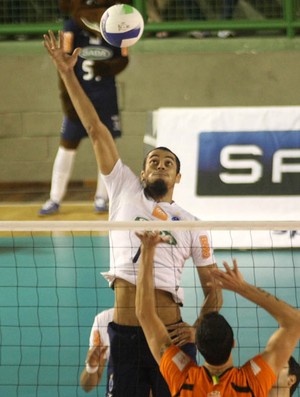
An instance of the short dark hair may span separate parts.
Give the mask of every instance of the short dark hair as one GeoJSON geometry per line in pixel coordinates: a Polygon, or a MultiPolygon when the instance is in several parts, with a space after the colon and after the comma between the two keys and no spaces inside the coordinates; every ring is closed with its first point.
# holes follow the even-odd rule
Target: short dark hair
{"type": "Polygon", "coordinates": [[[170,149],[166,147],[160,146],[161,147],[157,147],[149,151],[146,155],[143,162],[143,170],[145,170],[146,162],[149,155],[149,154],[155,150],[161,150],[166,151],[174,155],[176,164],[176,170],[177,174],[180,173],[181,165],[180,161],[176,154],[170,150],[170,149]]]}
{"type": "Polygon", "coordinates": [[[293,356],[291,356],[288,362],[289,367],[288,374],[289,375],[294,375],[296,378],[296,382],[291,386],[290,391],[290,395],[291,397],[297,388],[300,381],[300,366],[293,356]]]}
{"type": "Polygon", "coordinates": [[[223,316],[217,312],[212,312],[205,315],[196,330],[196,344],[199,351],[206,361],[208,363],[212,365],[223,365],[228,359],[232,349],[234,340],[232,328],[223,316]]]}

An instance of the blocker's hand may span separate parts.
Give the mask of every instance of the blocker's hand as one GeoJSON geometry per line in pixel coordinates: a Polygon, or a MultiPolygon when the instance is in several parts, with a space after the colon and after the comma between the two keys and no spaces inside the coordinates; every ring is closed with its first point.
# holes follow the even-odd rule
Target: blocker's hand
{"type": "Polygon", "coordinates": [[[58,31],[58,38],[57,40],[53,32],[54,31],[49,30],[48,33],[44,35],[44,46],[47,50],[53,61],[57,69],[61,74],[65,74],[73,69],[76,63],[80,52],[80,48],[76,48],[71,55],[67,54],[64,50],[64,35],[63,31],[58,31]]]}
{"type": "Polygon", "coordinates": [[[187,323],[186,322],[182,322],[180,323],[174,324],[167,326],[167,329],[171,338],[173,343],[179,347],[184,345],[188,343],[195,343],[195,328],[191,326],[187,323]]]}
{"type": "Polygon", "coordinates": [[[215,268],[211,270],[212,277],[214,278],[215,286],[221,288],[235,292],[238,292],[242,290],[245,284],[244,278],[238,268],[238,265],[236,259],[233,259],[233,268],[231,268],[225,260],[223,264],[225,271],[215,268]]]}

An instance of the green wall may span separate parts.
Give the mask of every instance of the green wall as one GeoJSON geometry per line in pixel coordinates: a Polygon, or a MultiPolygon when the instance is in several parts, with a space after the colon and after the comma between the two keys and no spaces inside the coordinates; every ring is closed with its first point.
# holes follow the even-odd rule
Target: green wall
{"type": "MultiPolygon", "coordinates": [[[[140,169],[144,153],[143,136],[149,123],[149,113],[160,107],[260,106],[284,106],[300,104],[300,85],[299,58],[300,38],[289,39],[285,38],[265,36],[265,37],[243,37],[226,40],[214,38],[199,40],[181,37],[162,40],[146,38],[130,49],[130,65],[117,79],[123,130],[123,137],[117,141],[121,156],[137,173],[140,169]]],[[[0,89],[2,94],[0,98],[0,182],[50,182],[52,166],[58,146],[62,114],[60,105],[56,71],[43,46],[41,41],[9,42],[0,42],[0,89]]],[[[85,140],[78,151],[73,180],[96,180],[96,166],[89,141],[85,140]]]]}

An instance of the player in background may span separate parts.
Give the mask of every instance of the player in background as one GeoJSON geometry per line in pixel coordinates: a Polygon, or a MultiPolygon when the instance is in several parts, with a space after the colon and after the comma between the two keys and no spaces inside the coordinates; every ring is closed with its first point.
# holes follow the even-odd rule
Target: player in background
{"type": "Polygon", "coordinates": [[[85,363],[86,365],[81,374],[80,379],[80,385],[84,391],[88,392],[92,390],[100,383],[103,373],[105,367],[110,354],[110,344],[107,330],[108,324],[112,321],[114,309],[110,309],[104,310],[95,316],[90,335],[89,342],[89,350],[88,350],[85,363]]]}
{"type": "MultiPolygon", "coordinates": [[[[84,18],[90,22],[99,24],[101,17],[108,7],[116,3],[111,0],[72,0],[60,0],[60,8],[70,16],[64,23],[64,49],[67,54],[71,54],[75,48],[80,47],[82,50],[74,68],[78,81],[93,104],[99,116],[110,132],[114,139],[120,137],[121,133],[115,76],[124,70],[128,64],[127,50],[114,47],[107,43],[98,32],[86,26],[81,19],[84,18]]],[[[39,211],[39,215],[44,216],[55,214],[59,211],[62,201],[66,193],[68,184],[71,177],[78,148],[82,140],[87,137],[87,132],[81,122],[69,96],[63,81],[59,78],[60,97],[64,115],[61,130],[60,143],[53,166],[51,184],[50,197],[39,211]]],[[[107,211],[108,194],[99,171],[97,177],[97,185],[94,202],[95,211],[100,213],[107,211]]]]}
{"type": "MultiPolygon", "coordinates": [[[[51,30],[48,35],[44,35],[44,44],[58,70],[72,100],[74,106],[92,142],[98,165],[106,184],[109,196],[109,219],[115,221],[145,221],[150,220],[163,221],[168,220],[176,222],[183,220],[196,221],[195,217],[177,205],[173,200],[173,192],[176,184],[180,182],[180,161],[172,151],[163,147],[154,149],[146,156],[143,169],[139,178],[122,162],[111,134],[99,117],[94,107],[79,83],[74,70],[80,49],[75,49],[71,56],[62,51],[64,36],[60,31],[58,42],[51,30]]],[[[114,397],[126,396],[137,397],[148,397],[151,388],[154,397],[170,397],[170,392],[149,349],[135,312],[136,280],[140,257],[140,241],[136,234],[132,231],[110,231],[110,270],[103,274],[113,288],[115,295],[114,317],[108,328],[111,350],[109,359],[113,366],[113,372],[109,384],[109,394],[114,397]]],[[[183,291],[180,285],[183,266],[188,258],[192,258],[197,271],[204,295],[204,301],[195,326],[206,312],[219,310],[222,304],[222,294],[220,289],[216,290],[206,286],[210,278],[210,270],[217,267],[214,256],[209,234],[204,230],[166,231],[161,234],[171,237],[155,258],[157,269],[155,282],[157,311],[164,324],[166,324],[175,343],[179,334],[183,334],[181,348],[196,360],[195,337],[195,327],[182,322],[180,307],[184,303],[183,291]]]]}
{"type": "Polygon", "coordinates": [[[269,393],[268,397],[291,397],[296,390],[300,382],[300,366],[293,356],[291,356],[288,361],[280,371],[275,384],[269,393]]]}

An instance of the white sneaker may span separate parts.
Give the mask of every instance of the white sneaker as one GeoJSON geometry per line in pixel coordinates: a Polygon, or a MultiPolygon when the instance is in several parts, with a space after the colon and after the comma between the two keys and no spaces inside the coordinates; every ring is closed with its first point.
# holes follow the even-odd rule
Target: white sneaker
{"type": "Polygon", "coordinates": [[[52,215],[58,213],[60,205],[57,203],[56,203],[50,199],[48,201],[47,200],[41,209],[40,208],[39,215],[45,216],[48,215],[52,215]]]}
{"type": "Polygon", "coordinates": [[[235,32],[228,30],[221,30],[223,31],[218,31],[217,36],[220,38],[224,39],[234,37],[236,35],[235,32]]]}
{"type": "Polygon", "coordinates": [[[95,210],[97,213],[108,212],[108,206],[106,201],[101,197],[96,197],[94,203],[95,210]]]}

